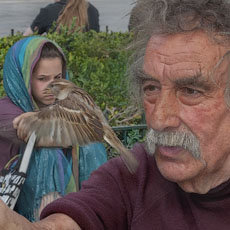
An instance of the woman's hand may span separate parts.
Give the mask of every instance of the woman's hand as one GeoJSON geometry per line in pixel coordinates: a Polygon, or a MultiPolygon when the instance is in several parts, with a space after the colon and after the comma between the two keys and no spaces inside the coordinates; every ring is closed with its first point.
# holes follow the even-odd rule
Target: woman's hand
{"type": "Polygon", "coordinates": [[[29,138],[28,133],[25,132],[24,126],[25,118],[27,118],[31,116],[33,116],[38,112],[28,112],[24,113],[20,115],[13,120],[13,126],[16,130],[17,128],[17,134],[18,138],[26,142],[28,139],[29,138]]]}

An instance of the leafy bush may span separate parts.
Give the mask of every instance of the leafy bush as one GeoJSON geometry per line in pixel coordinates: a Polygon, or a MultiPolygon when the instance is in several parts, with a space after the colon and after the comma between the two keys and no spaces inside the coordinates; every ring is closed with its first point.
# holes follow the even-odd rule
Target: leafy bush
{"type": "Polygon", "coordinates": [[[4,37],[0,38],[0,96],[1,98],[4,94],[3,83],[3,65],[5,56],[9,48],[17,41],[22,37],[20,34],[17,34],[17,35],[10,37],[4,37]]]}
{"type": "MultiPolygon", "coordinates": [[[[130,126],[125,130],[115,130],[116,133],[118,137],[123,143],[127,148],[131,149],[136,142],[143,142],[145,141],[145,137],[147,129],[143,128],[144,129],[140,129],[136,128],[130,129],[132,127],[130,126]],[[128,130],[129,129],[131,130],[128,130]]],[[[106,145],[106,149],[108,153],[109,159],[120,155],[120,154],[116,152],[116,150],[112,148],[112,147],[107,144],[106,145]]]]}

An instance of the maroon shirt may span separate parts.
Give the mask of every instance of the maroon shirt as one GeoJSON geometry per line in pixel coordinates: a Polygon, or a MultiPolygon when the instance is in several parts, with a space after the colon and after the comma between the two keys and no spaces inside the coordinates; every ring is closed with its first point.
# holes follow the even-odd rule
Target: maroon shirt
{"type": "Polygon", "coordinates": [[[145,150],[143,145],[137,144],[133,150],[140,163],[136,175],[131,175],[125,167],[120,158],[113,159],[109,161],[93,173],[89,180],[85,182],[80,192],[76,193],[72,193],[62,198],[55,201],[46,207],[43,211],[41,217],[42,218],[54,213],[62,213],[66,214],[72,218],[79,224],[82,229],[93,230],[100,230],[104,229],[115,230],[147,230],[151,229],[156,230],[230,230],[230,183],[227,182],[210,191],[204,195],[183,192],[177,184],[168,181],[162,177],[157,168],[154,157],[148,155],[145,150]]]}
{"type": "Polygon", "coordinates": [[[20,142],[17,138],[16,130],[13,128],[13,124],[12,123],[13,119],[19,115],[24,112],[21,109],[11,102],[11,100],[7,97],[0,99],[0,170],[2,169],[11,158],[19,153],[20,142]]]}

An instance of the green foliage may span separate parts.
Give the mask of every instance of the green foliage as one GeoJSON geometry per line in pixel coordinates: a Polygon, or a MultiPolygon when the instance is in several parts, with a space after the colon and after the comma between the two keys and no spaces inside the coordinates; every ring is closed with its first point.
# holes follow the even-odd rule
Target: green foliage
{"type": "MultiPolygon", "coordinates": [[[[144,142],[145,140],[145,136],[147,129],[138,129],[132,128],[134,129],[128,130],[123,129],[125,130],[116,131],[116,133],[119,138],[127,148],[131,149],[136,142],[144,142]]],[[[112,148],[112,147],[107,144],[106,145],[106,149],[108,153],[108,158],[110,159],[114,157],[119,156],[120,154],[116,152],[116,150],[112,148]]]]}
{"type": "Polygon", "coordinates": [[[1,98],[4,94],[3,83],[3,69],[4,59],[7,52],[10,47],[23,36],[19,34],[15,34],[17,35],[9,37],[4,37],[0,38],[0,96],[1,98]]]}
{"type": "Polygon", "coordinates": [[[142,132],[144,131],[135,129],[133,130],[132,130],[128,133],[126,146],[129,148],[133,148],[132,147],[135,143],[139,141],[139,142],[143,142],[145,138],[144,138],[143,134],[144,135],[142,132]]]}
{"type": "MultiPolygon", "coordinates": [[[[127,62],[130,52],[125,48],[132,38],[132,34],[127,32],[128,33],[113,32],[109,33],[103,32],[97,33],[93,31],[83,33],[77,32],[69,33],[68,29],[62,28],[62,32],[59,34],[55,32],[46,35],[49,39],[54,40],[63,50],[66,56],[69,73],[72,81],[84,89],[89,93],[104,112],[111,126],[120,125],[127,125],[141,123],[141,117],[135,108],[130,109],[129,101],[127,91],[126,75],[127,62]]],[[[21,33],[14,36],[0,38],[0,97],[3,96],[3,88],[2,83],[4,58],[9,48],[18,40],[22,38],[21,33]]],[[[138,135],[134,135],[136,141],[138,135]]]]}

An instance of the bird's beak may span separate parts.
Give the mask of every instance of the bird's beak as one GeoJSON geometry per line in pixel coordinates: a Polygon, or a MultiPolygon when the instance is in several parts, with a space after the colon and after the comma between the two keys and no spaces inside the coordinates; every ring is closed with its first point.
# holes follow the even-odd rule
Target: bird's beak
{"type": "Polygon", "coordinates": [[[46,88],[46,90],[45,88],[43,92],[45,92],[43,93],[49,95],[53,95],[53,94],[50,88],[46,88]]]}

